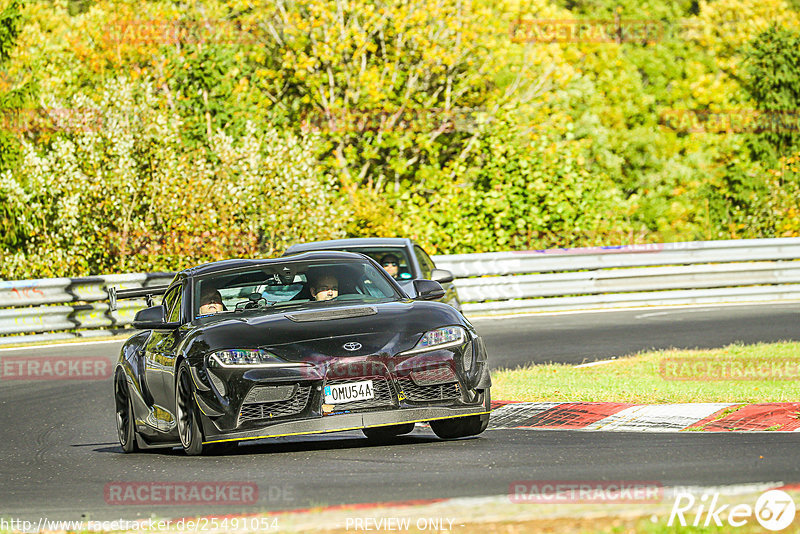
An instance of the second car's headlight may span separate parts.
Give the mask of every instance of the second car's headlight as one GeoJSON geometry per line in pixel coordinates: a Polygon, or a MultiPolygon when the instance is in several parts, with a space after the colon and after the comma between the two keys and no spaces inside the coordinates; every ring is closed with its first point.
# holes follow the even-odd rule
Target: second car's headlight
{"type": "Polygon", "coordinates": [[[213,352],[209,357],[209,364],[217,364],[222,367],[258,367],[274,365],[286,365],[278,357],[268,351],[261,349],[230,349],[213,352]]]}
{"type": "Polygon", "coordinates": [[[465,330],[459,326],[450,326],[429,331],[425,333],[415,347],[402,353],[405,355],[441,349],[458,346],[462,344],[468,339],[465,330]]]}

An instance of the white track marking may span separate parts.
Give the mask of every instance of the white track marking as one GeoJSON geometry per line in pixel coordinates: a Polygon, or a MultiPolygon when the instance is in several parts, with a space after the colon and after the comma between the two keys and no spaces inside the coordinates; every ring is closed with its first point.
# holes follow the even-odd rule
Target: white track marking
{"type": "Polygon", "coordinates": [[[760,301],[719,303],[711,304],[707,303],[699,304],[626,307],[614,308],[592,309],[570,310],[542,312],[524,312],[499,315],[473,315],[467,316],[470,322],[488,320],[492,320],[518,318],[528,316],[551,316],[596,313],[605,313],[631,311],[666,310],[672,310],[679,311],[684,309],[699,308],[706,310],[725,307],[739,307],[743,306],[762,307],[766,305],[778,306],[785,305],[791,306],[800,303],[800,300],[781,300],[777,301],[760,301]]]}
{"type": "Polygon", "coordinates": [[[581,364],[573,366],[579,368],[591,367],[611,363],[619,362],[621,359],[610,359],[606,360],[602,360],[581,364]]]}
{"type": "Polygon", "coordinates": [[[529,419],[541,413],[564,403],[560,402],[519,402],[505,405],[492,411],[489,424],[489,428],[494,429],[512,429],[518,427],[517,421],[521,419],[529,419]],[[503,426],[510,423],[514,426],[503,426]]]}
{"type": "Polygon", "coordinates": [[[737,403],[685,403],[679,404],[645,405],[631,407],[586,426],[583,430],[665,432],[682,430],[718,411],[731,406],[737,405],[737,403]]]}

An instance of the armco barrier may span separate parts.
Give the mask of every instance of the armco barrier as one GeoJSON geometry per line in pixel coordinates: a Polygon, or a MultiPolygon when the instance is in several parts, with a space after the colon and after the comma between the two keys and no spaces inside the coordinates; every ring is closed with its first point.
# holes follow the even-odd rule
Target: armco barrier
{"type": "Polygon", "coordinates": [[[14,281],[0,281],[0,336],[0,344],[4,344],[51,339],[63,339],[79,336],[94,336],[114,333],[130,325],[136,312],[144,307],[144,299],[119,302],[116,310],[110,310],[106,288],[112,286],[124,289],[140,288],[167,284],[174,277],[174,273],[142,273],[117,275],[14,281]],[[5,336],[9,334],[28,334],[24,335],[5,336]]]}
{"type": "Polygon", "coordinates": [[[438,267],[451,270],[457,278],[484,276],[618,268],[664,265],[686,265],[690,264],[788,260],[800,259],[800,238],[777,238],[768,239],[685,242],[639,245],[525,251],[439,256],[433,257],[438,267]]]}
{"type": "Polygon", "coordinates": [[[433,258],[437,266],[453,272],[465,314],[471,315],[490,315],[526,312],[616,308],[638,306],[696,304],[800,299],[800,262],[792,261],[800,259],[800,238],[688,242],[640,245],[437,256],[433,258]]]}
{"type": "MultiPolygon", "coordinates": [[[[800,238],[692,242],[439,256],[433,258],[437,266],[453,272],[465,314],[485,315],[543,311],[614,308],[635,306],[790,300],[800,300],[800,260],[800,238]]],[[[25,334],[0,338],[0,344],[112,333],[129,326],[136,312],[144,306],[144,300],[121,300],[116,311],[109,310],[106,288],[132,289],[167,284],[174,273],[153,273],[0,282],[0,335],[25,334]]]]}

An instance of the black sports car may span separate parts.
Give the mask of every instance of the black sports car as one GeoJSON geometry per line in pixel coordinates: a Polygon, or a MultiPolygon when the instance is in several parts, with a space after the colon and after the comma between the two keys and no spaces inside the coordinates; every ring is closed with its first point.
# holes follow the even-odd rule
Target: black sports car
{"type": "Polygon", "coordinates": [[[385,439],[412,431],[416,422],[429,422],[434,434],[445,439],[479,434],[487,427],[490,408],[490,380],[484,343],[463,315],[450,306],[432,300],[443,297],[441,284],[428,280],[414,280],[416,296],[412,301],[375,261],[363,255],[344,252],[310,252],[277,259],[220,261],[180,271],[167,287],[109,292],[113,308],[119,298],[148,297],[149,307],[137,313],[133,326],[142,329],[123,345],[113,380],[119,442],[126,453],[143,448],[182,446],[189,455],[210,452],[243,440],[359,429],[369,438],[385,439]],[[163,294],[162,305],[152,306],[152,296],[163,294]]]}

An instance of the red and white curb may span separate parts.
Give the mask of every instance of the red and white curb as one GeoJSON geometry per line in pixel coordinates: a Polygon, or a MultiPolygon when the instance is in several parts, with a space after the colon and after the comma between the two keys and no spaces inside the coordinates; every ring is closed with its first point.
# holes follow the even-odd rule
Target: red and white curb
{"type": "Polygon", "coordinates": [[[754,404],[732,403],[695,403],[644,405],[640,404],[588,402],[516,402],[494,401],[488,429],[563,429],[609,431],[668,432],[688,430],[709,431],[800,431],[800,403],[766,403],[754,404]]]}

